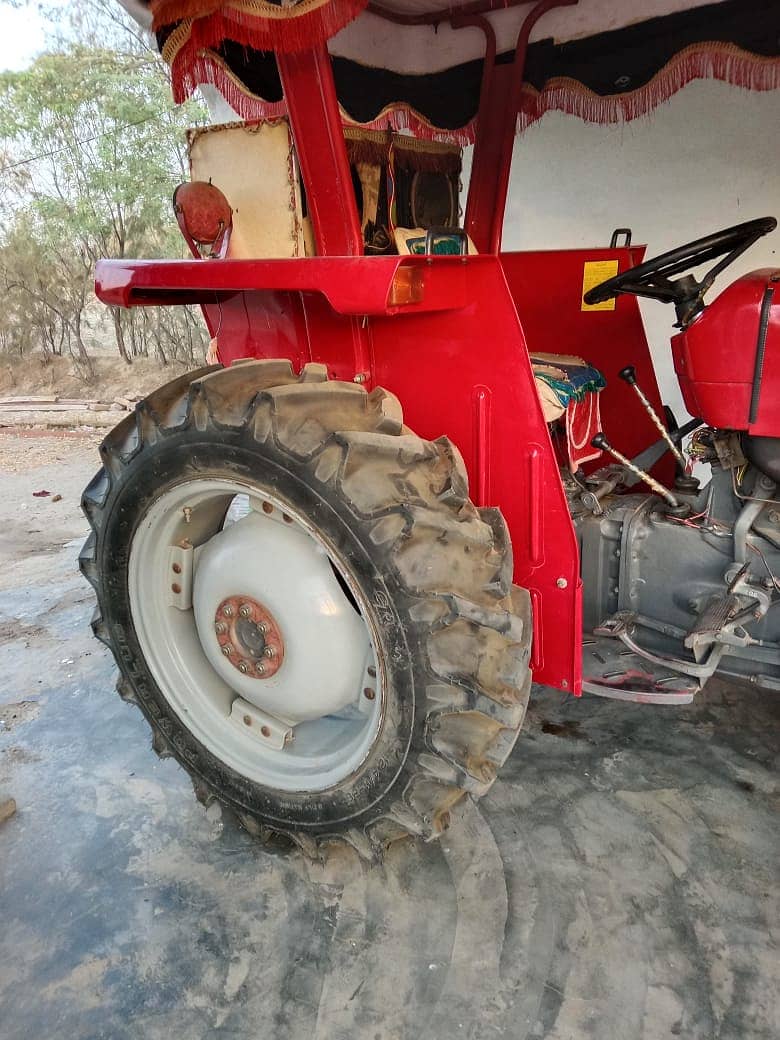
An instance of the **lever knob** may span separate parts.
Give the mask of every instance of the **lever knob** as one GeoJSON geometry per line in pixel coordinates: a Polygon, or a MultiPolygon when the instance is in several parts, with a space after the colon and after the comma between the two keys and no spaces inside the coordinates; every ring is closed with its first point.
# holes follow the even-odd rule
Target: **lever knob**
{"type": "Polygon", "coordinates": [[[621,369],[617,375],[628,384],[632,386],[636,384],[636,373],[634,365],[629,365],[621,369]]]}
{"type": "Polygon", "coordinates": [[[591,441],[591,446],[592,446],[600,450],[610,451],[611,446],[607,438],[603,432],[599,432],[591,441]]]}

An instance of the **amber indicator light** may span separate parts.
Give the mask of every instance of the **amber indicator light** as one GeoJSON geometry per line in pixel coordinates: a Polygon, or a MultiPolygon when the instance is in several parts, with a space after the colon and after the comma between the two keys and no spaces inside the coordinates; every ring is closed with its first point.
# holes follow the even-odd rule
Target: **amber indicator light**
{"type": "Polygon", "coordinates": [[[422,301],[424,284],[423,270],[419,267],[405,266],[399,266],[394,275],[388,296],[388,306],[392,307],[418,303],[422,301]]]}

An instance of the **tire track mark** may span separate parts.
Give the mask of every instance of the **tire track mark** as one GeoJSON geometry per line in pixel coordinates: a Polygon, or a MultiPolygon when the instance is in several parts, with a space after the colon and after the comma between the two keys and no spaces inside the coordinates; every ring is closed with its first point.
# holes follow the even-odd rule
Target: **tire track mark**
{"type": "Polygon", "coordinates": [[[383,867],[369,867],[359,862],[360,875],[346,885],[337,909],[336,927],[313,1040],[351,1040],[368,1035],[374,1040],[420,1040],[420,1019],[439,994],[455,928],[455,909],[448,873],[438,847],[401,841],[388,851],[383,867]]]}
{"type": "Polygon", "coordinates": [[[464,799],[459,807],[451,829],[445,837],[442,848],[454,885],[457,908],[455,933],[446,980],[427,1024],[429,1029],[419,1034],[429,1040],[450,1040],[453,1035],[474,1040],[503,1035],[496,1023],[496,1013],[504,1010],[506,1005],[502,990],[500,967],[508,910],[508,899],[503,860],[490,826],[471,799],[464,799]]]}

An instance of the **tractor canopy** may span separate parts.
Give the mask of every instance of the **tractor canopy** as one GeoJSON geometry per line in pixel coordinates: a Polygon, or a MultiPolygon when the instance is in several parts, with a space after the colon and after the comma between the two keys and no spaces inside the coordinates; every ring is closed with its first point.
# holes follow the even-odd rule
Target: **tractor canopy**
{"type": "Polygon", "coordinates": [[[276,58],[327,43],[343,122],[370,130],[411,132],[417,137],[463,144],[474,143],[481,96],[493,69],[513,63],[522,80],[517,109],[517,130],[522,130],[550,110],[565,111],[595,122],[617,122],[647,113],[692,79],[712,77],[760,91],[780,87],[780,8],[774,0],[653,0],[640,5],[594,0],[544,0],[536,4],[499,0],[285,0],[153,0],[125,0],[126,6],[153,27],[162,55],[171,67],[174,95],[179,102],[206,83],[214,85],[239,117],[249,120],[276,118],[287,112],[276,58]]]}

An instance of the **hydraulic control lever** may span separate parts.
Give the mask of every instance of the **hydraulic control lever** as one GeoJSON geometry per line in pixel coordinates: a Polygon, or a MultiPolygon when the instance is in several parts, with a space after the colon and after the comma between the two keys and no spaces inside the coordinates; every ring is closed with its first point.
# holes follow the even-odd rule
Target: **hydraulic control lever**
{"type": "Polygon", "coordinates": [[[587,480],[586,486],[580,493],[580,501],[585,508],[595,516],[603,515],[604,510],[601,506],[601,500],[609,496],[624,482],[625,472],[622,468],[612,466],[607,470],[599,471],[599,474],[592,474],[587,480]]]}
{"type": "Polygon", "coordinates": [[[668,512],[672,515],[680,517],[687,516],[690,512],[690,507],[685,503],[680,503],[673,493],[657,481],[648,473],[637,466],[628,458],[612,446],[603,432],[599,432],[591,441],[592,446],[609,454],[626,470],[634,474],[667,502],[669,508],[668,512]]]}
{"type": "Polygon", "coordinates": [[[686,461],[682,453],[636,380],[636,373],[634,365],[627,365],[617,373],[621,379],[633,388],[642,405],[661,436],[674,456],[679,466],[679,473],[677,483],[682,491],[698,490],[699,482],[686,474],[686,461]]]}

